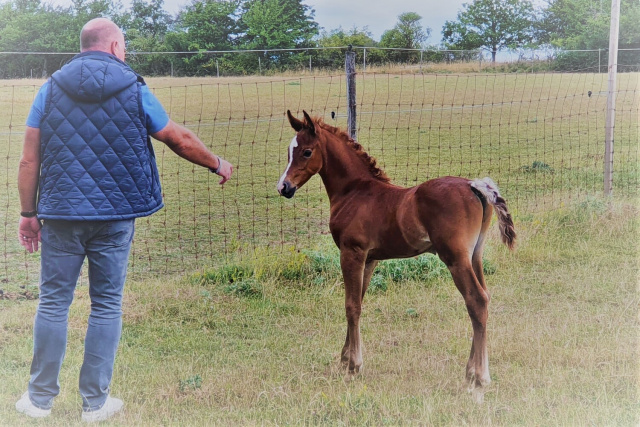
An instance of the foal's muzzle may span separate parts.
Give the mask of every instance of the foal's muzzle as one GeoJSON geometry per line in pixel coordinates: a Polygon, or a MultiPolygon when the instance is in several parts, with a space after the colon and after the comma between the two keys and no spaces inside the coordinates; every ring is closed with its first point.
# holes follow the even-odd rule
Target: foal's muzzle
{"type": "Polygon", "coordinates": [[[285,197],[289,199],[293,197],[298,187],[290,185],[291,184],[286,181],[284,183],[283,181],[281,188],[278,189],[280,194],[285,197]]]}

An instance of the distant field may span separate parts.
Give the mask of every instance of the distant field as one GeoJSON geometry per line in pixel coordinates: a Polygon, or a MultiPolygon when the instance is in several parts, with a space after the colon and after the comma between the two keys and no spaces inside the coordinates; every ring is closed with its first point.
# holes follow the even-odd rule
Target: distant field
{"type": "MultiPolygon", "coordinates": [[[[517,219],[602,193],[606,91],[606,74],[399,74],[377,73],[357,75],[358,139],[398,185],[411,185],[440,175],[490,176],[498,183],[517,219]]],[[[298,77],[194,78],[189,79],[149,78],[148,83],[174,119],[194,130],[208,146],[237,166],[233,179],[220,190],[214,176],[178,158],[161,144],[155,144],[167,207],[152,217],[138,221],[132,272],[189,272],[218,264],[229,256],[265,247],[272,253],[280,253],[290,244],[297,248],[312,247],[319,234],[328,230],[328,204],[319,178],[313,178],[294,200],[282,200],[274,186],[286,163],[286,148],[293,134],[284,116],[287,108],[300,116],[303,109],[338,127],[346,127],[345,76],[315,75],[298,77]]],[[[25,118],[32,100],[42,80],[0,81],[0,158],[4,158],[5,173],[0,173],[0,204],[6,212],[0,275],[19,283],[33,283],[37,268],[37,256],[25,257],[15,239],[17,203],[16,176],[25,118]]],[[[640,100],[639,73],[619,74],[616,132],[614,192],[622,196],[637,196],[639,186],[638,107],[640,100]]]]}

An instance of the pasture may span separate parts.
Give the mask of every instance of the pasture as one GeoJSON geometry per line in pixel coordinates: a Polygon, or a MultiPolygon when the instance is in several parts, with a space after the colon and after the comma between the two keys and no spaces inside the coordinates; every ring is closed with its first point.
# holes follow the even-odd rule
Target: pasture
{"type": "MultiPolygon", "coordinates": [[[[317,252],[306,255],[293,252],[274,263],[269,256],[261,256],[189,277],[168,277],[157,273],[129,281],[125,295],[124,329],[111,391],[126,402],[125,412],[108,425],[507,425],[638,425],[640,410],[638,403],[638,233],[638,208],[636,202],[594,200],[515,222],[521,242],[516,253],[508,253],[493,232],[486,255],[492,299],[489,309],[489,354],[493,381],[480,406],[467,393],[463,376],[472,332],[463,302],[447,271],[434,262],[416,278],[416,265],[391,264],[376,278],[364,302],[362,325],[365,363],[363,373],[351,379],[338,364],[345,330],[343,289],[332,244],[324,239],[317,252]]],[[[81,405],[77,390],[77,377],[82,358],[82,342],[88,308],[87,286],[79,286],[72,309],[69,345],[61,376],[62,391],[48,420],[28,423],[12,407],[27,385],[31,348],[31,327],[36,301],[0,301],[0,377],[0,425],[79,426],[81,405]]]]}
{"type": "MultiPolygon", "coordinates": [[[[464,367],[472,333],[464,304],[446,269],[433,257],[383,263],[365,298],[362,319],[365,364],[362,374],[351,378],[338,366],[345,329],[343,288],[335,250],[327,235],[328,206],[320,180],[315,178],[292,200],[280,199],[274,187],[286,164],[286,148],[293,134],[283,112],[306,110],[337,126],[345,126],[344,77],[204,79],[148,79],[150,85],[176,121],[192,128],[213,150],[238,166],[234,178],[220,190],[213,176],[182,161],[156,144],[167,208],[152,217],[138,221],[130,278],[126,291],[123,335],[114,373],[113,394],[125,400],[125,411],[112,425],[636,425],[640,422],[638,320],[639,238],[638,173],[638,74],[619,75],[614,198],[602,199],[601,194],[606,76],[594,74],[492,75],[408,75],[379,74],[358,77],[359,141],[397,184],[408,185],[440,175],[492,176],[510,205],[518,235],[518,249],[512,254],[502,246],[494,223],[485,253],[485,272],[492,299],[489,309],[488,338],[492,382],[480,406],[464,391],[464,367]]],[[[0,206],[5,207],[0,308],[0,425],[27,424],[12,406],[26,388],[31,354],[31,326],[36,303],[38,256],[25,256],[15,240],[17,220],[16,174],[24,119],[39,82],[0,82],[0,145],[7,172],[0,175],[0,206]]],[[[69,345],[61,377],[62,391],[48,420],[28,424],[69,425],[80,424],[80,400],[76,390],[88,304],[86,278],[82,278],[71,313],[69,345]]]]}
{"type": "MultiPolygon", "coordinates": [[[[606,93],[606,75],[596,74],[379,74],[359,74],[357,80],[358,118],[357,139],[378,162],[395,183],[408,186],[442,175],[457,175],[472,178],[491,176],[498,185],[515,217],[550,210],[602,192],[606,93]]],[[[300,117],[303,109],[337,127],[346,127],[345,75],[314,75],[298,77],[265,77],[189,79],[156,78],[147,81],[174,120],[194,130],[207,145],[237,166],[233,179],[220,189],[213,175],[178,158],[162,144],[155,144],[166,206],[159,214],[138,221],[131,271],[172,273],[198,270],[237,255],[265,247],[272,253],[283,253],[290,247],[312,247],[317,235],[328,230],[328,203],[320,178],[313,178],[292,201],[283,201],[274,188],[286,164],[286,148],[294,134],[284,116],[287,108],[300,117]]],[[[4,256],[0,258],[0,271],[8,280],[26,285],[37,272],[37,261],[24,255],[21,247],[14,240],[16,221],[8,221],[11,212],[17,211],[16,173],[21,147],[23,123],[41,81],[4,81],[0,86],[0,140],[6,173],[0,173],[0,206],[5,207],[4,256]]],[[[636,198],[640,184],[640,124],[640,83],[637,72],[618,77],[614,170],[614,194],[636,198]]]]}

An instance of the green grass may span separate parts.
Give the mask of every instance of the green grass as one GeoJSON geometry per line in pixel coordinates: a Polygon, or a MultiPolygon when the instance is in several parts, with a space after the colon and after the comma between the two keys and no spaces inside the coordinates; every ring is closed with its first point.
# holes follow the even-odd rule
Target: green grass
{"type": "MultiPolygon", "coordinates": [[[[544,213],[534,213],[516,220],[519,237],[517,252],[509,252],[499,241],[496,225],[492,227],[485,255],[488,284],[492,294],[489,323],[489,346],[492,383],[480,406],[465,391],[463,376],[472,332],[464,304],[449,276],[432,256],[384,263],[375,276],[385,280],[386,290],[372,290],[366,295],[361,324],[364,344],[364,373],[351,378],[340,368],[339,355],[346,329],[343,289],[334,248],[327,237],[313,250],[299,252],[291,247],[274,262],[267,250],[188,277],[153,275],[127,283],[123,333],[111,392],[126,401],[125,412],[108,425],[523,425],[606,425],[635,426],[640,422],[639,387],[638,293],[640,220],[637,200],[591,198],[544,213]]],[[[32,318],[37,302],[28,300],[0,300],[0,425],[80,425],[80,401],[77,391],[77,376],[82,357],[82,342],[89,304],[86,284],[78,288],[70,316],[69,345],[60,380],[63,389],[47,422],[29,422],[14,411],[13,405],[26,387],[31,353],[32,318]]]]}

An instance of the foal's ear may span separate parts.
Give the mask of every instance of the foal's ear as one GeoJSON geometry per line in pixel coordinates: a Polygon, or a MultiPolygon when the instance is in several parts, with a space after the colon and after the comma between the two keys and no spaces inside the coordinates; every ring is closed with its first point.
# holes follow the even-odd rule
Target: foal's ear
{"type": "Polygon", "coordinates": [[[297,132],[298,132],[304,128],[304,123],[296,118],[291,114],[290,110],[287,110],[287,113],[288,119],[293,129],[297,132]]]}
{"type": "Polygon", "coordinates": [[[305,128],[309,130],[312,135],[315,135],[315,125],[313,121],[309,115],[304,109],[303,113],[305,120],[304,124],[305,128]]]}

